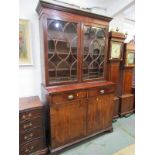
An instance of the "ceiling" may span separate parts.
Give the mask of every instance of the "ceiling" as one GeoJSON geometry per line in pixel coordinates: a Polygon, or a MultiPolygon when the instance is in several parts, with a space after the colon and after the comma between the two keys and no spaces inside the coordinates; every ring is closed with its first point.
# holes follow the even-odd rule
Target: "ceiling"
{"type": "Polygon", "coordinates": [[[72,4],[71,8],[73,6],[81,9],[85,9],[88,8],[87,12],[88,11],[89,11],[100,14],[112,17],[122,16],[120,17],[127,19],[125,20],[129,20],[133,22],[135,21],[135,3],[134,5],[135,0],[88,0],[78,0],[73,2],[73,0],[44,0],[46,1],[59,4],[62,5],[67,5],[72,4]]]}
{"type": "Polygon", "coordinates": [[[122,10],[122,15],[127,19],[132,20],[130,21],[135,21],[135,6],[133,3],[133,5],[129,7],[123,11],[122,10]]]}
{"type": "Polygon", "coordinates": [[[107,7],[107,4],[109,0],[94,0],[96,1],[92,0],[80,0],[72,2],[74,1],[72,0],[50,0],[53,1],[57,1],[58,2],[59,1],[72,4],[86,8],[95,7],[93,6],[107,7]]]}

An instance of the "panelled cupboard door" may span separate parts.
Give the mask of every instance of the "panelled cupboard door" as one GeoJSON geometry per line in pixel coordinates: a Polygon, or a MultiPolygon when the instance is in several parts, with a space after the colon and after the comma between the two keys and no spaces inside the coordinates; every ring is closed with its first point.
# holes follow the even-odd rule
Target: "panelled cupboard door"
{"type": "Polygon", "coordinates": [[[55,148],[66,144],[80,138],[85,136],[86,134],[86,110],[87,100],[83,99],[85,100],[80,100],[72,101],[64,103],[57,105],[52,106],[50,110],[51,110],[50,114],[51,120],[51,126],[52,144],[52,148],[55,148]]]}
{"type": "Polygon", "coordinates": [[[107,128],[111,126],[112,125],[112,121],[114,108],[115,105],[113,101],[114,97],[114,94],[107,94],[109,95],[102,96],[102,101],[104,104],[104,128],[107,128]]]}
{"type": "Polygon", "coordinates": [[[88,135],[96,132],[109,127],[111,126],[113,111],[114,102],[113,101],[113,94],[109,94],[107,95],[102,95],[90,98],[88,101],[88,105],[87,128],[87,133],[88,135]]]}

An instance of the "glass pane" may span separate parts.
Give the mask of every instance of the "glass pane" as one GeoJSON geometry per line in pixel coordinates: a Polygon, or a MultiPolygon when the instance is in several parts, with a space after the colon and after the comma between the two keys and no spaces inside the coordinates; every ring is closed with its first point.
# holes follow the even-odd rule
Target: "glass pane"
{"type": "Polygon", "coordinates": [[[48,66],[49,78],[49,82],[69,81],[76,80],[77,80],[77,24],[75,23],[68,22],[57,20],[48,19],[47,23],[48,25],[48,66]]]}
{"type": "Polygon", "coordinates": [[[104,61],[105,43],[105,29],[103,28],[88,26],[84,26],[84,39],[83,64],[83,78],[86,79],[99,78],[103,77],[104,71],[104,61]]]}

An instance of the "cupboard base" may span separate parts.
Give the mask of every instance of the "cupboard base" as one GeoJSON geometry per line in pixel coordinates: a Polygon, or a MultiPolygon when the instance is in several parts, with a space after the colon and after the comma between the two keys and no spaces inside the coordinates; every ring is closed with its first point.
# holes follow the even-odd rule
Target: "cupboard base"
{"type": "Polygon", "coordinates": [[[135,113],[134,112],[134,110],[132,110],[122,113],[119,114],[120,117],[123,117],[127,115],[135,113]]]}
{"type": "Polygon", "coordinates": [[[134,95],[132,94],[125,94],[127,95],[122,95],[120,98],[120,112],[119,113],[120,117],[121,117],[134,112],[134,95]]]}
{"type": "Polygon", "coordinates": [[[111,126],[107,128],[95,133],[83,138],[77,140],[73,142],[67,144],[63,146],[59,147],[55,149],[53,149],[50,147],[49,146],[50,152],[51,154],[54,155],[59,155],[57,154],[68,148],[69,147],[73,146],[74,145],[75,147],[75,144],[80,144],[80,142],[87,140],[90,138],[96,138],[94,137],[100,134],[102,134],[106,132],[113,132],[113,127],[111,126]]]}
{"type": "Polygon", "coordinates": [[[120,102],[118,97],[115,97],[113,101],[114,101],[114,108],[113,119],[115,119],[119,118],[119,112],[120,102]]]}
{"type": "Polygon", "coordinates": [[[49,151],[48,148],[46,148],[41,150],[40,150],[32,154],[33,155],[48,155],[49,151]]]}

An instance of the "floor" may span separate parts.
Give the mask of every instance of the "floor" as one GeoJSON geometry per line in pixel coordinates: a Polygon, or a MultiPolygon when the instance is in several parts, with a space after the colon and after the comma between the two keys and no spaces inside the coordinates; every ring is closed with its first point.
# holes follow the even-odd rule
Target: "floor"
{"type": "Polygon", "coordinates": [[[62,155],[112,155],[122,149],[130,145],[135,143],[135,116],[134,114],[126,118],[121,118],[117,119],[117,121],[113,123],[113,132],[111,133],[107,133],[100,136],[89,141],[84,143],[62,153],[59,154],[62,155]]]}
{"type": "Polygon", "coordinates": [[[135,155],[135,144],[132,144],[128,146],[113,154],[114,155],[135,155]]]}

